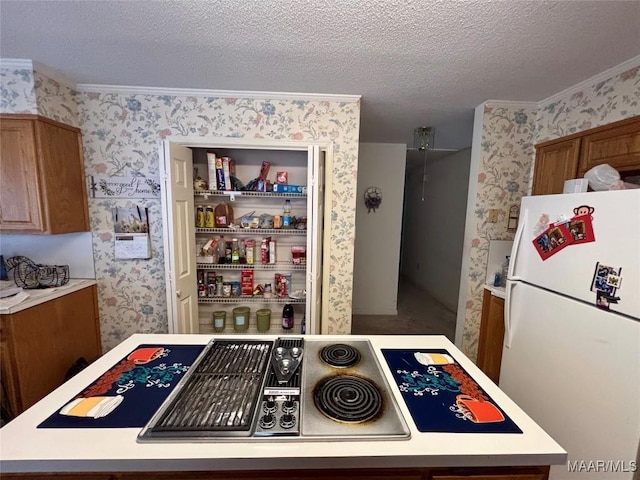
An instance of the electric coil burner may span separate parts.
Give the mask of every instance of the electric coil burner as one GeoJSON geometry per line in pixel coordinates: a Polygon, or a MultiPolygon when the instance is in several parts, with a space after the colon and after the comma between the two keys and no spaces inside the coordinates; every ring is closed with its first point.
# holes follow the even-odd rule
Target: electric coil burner
{"type": "Polygon", "coordinates": [[[314,403],[319,410],[330,418],[340,421],[355,423],[363,422],[376,416],[382,408],[382,396],[376,386],[367,380],[362,378],[348,375],[338,375],[340,376],[329,377],[319,383],[314,390],[314,403]]]}
{"type": "Polygon", "coordinates": [[[302,436],[321,437],[328,440],[352,439],[373,440],[378,439],[391,440],[409,439],[410,433],[382,371],[369,340],[353,338],[339,343],[316,339],[312,341],[305,339],[305,353],[306,359],[302,390],[302,401],[303,421],[301,426],[302,436]]]}
{"type": "Polygon", "coordinates": [[[350,367],[355,365],[360,361],[361,355],[359,351],[352,346],[344,344],[335,344],[324,347],[320,352],[320,357],[328,365],[336,367],[350,367]]]}

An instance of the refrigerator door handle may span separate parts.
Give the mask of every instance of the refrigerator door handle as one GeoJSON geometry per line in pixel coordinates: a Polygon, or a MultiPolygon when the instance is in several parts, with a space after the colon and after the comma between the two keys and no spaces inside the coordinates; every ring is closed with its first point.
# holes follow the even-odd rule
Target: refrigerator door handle
{"type": "Polygon", "coordinates": [[[506,286],[505,298],[504,311],[504,322],[505,326],[504,341],[504,347],[509,349],[511,345],[512,335],[512,325],[511,304],[511,300],[512,292],[516,285],[516,282],[511,281],[507,281],[506,286]]]}
{"type": "Polygon", "coordinates": [[[521,244],[523,233],[526,227],[526,222],[528,215],[528,211],[526,208],[520,215],[521,223],[520,221],[519,225],[515,235],[507,274],[507,279],[520,280],[521,278],[514,275],[515,266],[517,262],[518,254],[521,244]]]}

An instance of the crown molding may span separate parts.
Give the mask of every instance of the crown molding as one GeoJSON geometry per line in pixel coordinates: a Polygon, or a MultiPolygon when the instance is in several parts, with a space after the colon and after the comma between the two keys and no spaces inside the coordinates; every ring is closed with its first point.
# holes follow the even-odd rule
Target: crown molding
{"type": "Polygon", "coordinates": [[[487,100],[482,103],[483,106],[488,104],[493,105],[505,106],[515,108],[533,108],[538,109],[538,102],[519,101],[495,100],[491,99],[492,100],[487,100]]]}
{"type": "Polygon", "coordinates": [[[13,69],[33,69],[33,61],[30,59],[1,58],[0,58],[0,67],[4,68],[13,69]]]}
{"type": "Polygon", "coordinates": [[[560,100],[578,91],[580,91],[590,87],[602,81],[605,81],[633,68],[640,66],[640,54],[624,62],[609,69],[599,73],[581,82],[553,95],[538,102],[538,107],[560,100]]]}
{"type": "Polygon", "coordinates": [[[158,96],[162,95],[177,96],[189,96],[231,98],[274,99],[291,100],[304,100],[337,102],[354,103],[360,101],[361,95],[326,94],[308,93],[252,91],[238,91],[206,89],[169,88],[155,87],[146,87],[115,85],[89,84],[77,84],[76,89],[81,92],[115,93],[120,94],[143,95],[151,95],[158,96]]]}

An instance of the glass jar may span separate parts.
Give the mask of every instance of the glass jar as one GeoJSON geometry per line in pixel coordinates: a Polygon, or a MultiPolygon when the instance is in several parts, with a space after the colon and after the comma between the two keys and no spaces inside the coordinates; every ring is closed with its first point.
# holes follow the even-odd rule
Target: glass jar
{"type": "Polygon", "coordinates": [[[232,310],[233,312],[234,330],[237,332],[242,332],[247,330],[249,325],[250,307],[237,307],[232,310]]]}
{"type": "Polygon", "coordinates": [[[217,311],[213,312],[213,328],[215,332],[223,332],[226,326],[226,312],[224,311],[217,311]]]}
{"type": "Polygon", "coordinates": [[[260,309],[256,311],[257,321],[257,330],[260,332],[264,332],[268,331],[270,327],[271,313],[271,309],[260,309]]]}

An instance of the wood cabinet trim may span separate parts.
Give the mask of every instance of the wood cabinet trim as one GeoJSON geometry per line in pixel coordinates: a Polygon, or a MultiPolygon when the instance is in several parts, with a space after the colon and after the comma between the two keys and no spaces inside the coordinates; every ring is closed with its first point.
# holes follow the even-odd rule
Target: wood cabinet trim
{"type": "Polygon", "coordinates": [[[0,113],[0,121],[9,120],[25,120],[38,121],[50,124],[59,128],[62,128],[73,131],[77,133],[81,133],[81,129],[77,127],[54,120],[40,115],[34,114],[14,114],[0,113]]]}
{"type": "Polygon", "coordinates": [[[538,143],[534,147],[536,150],[540,148],[570,140],[580,138],[615,128],[638,122],[640,122],[640,115],[618,121],[597,127],[585,130],[569,135],[538,143]]]}

